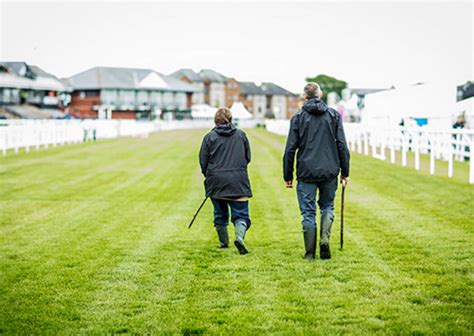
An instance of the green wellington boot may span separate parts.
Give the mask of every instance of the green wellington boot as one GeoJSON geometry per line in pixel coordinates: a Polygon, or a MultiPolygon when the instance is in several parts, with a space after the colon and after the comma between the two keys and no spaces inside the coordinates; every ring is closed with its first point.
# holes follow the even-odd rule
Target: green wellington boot
{"type": "Polygon", "coordinates": [[[320,237],[320,259],[331,259],[330,244],[330,237],[331,229],[334,217],[332,212],[325,211],[321,214],[320,237]]]}
{"type": "Polygon", "coordinates": [[[221,225],[216,225],[215,227],[217,232],[220,244],[220,248],[228,248],[229,241],[228,234],[227,226],[221,225]]]}
{"type": "Polygon", "coordinates": [[[247,227],[246,223],[243,221],[236,221],[235,225],[236,239],[234,242],[234,244],[238,250],[241,255],[247,254],[249,252],[245,244],[244,243],[244,239],[247,227]]]}
{"type": "Polygon", "coordinates": [[[314,259],[315,257],[316,241],[316,227],[308,227],[303,230],[304,242],[305,248],[305,252],[304,259],[314,259]]]}

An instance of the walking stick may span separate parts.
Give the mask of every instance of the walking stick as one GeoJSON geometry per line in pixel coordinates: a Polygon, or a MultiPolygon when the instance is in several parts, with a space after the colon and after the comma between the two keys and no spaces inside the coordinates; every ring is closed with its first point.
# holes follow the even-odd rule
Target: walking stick
{"type": "Polygon", "coordinates": [[[341,219],[340,238],[340,248],[343,249],[344,239],[344,198],[345,190],[345,186],[343,183],[342,187],[341,204],[341,219]]]}
{"type": "Polygon", "coordinates": [[[204,205],[208,198],[209,197],[205,197],[205,198],[194,215],[190,223],[189,224],[188,229],[191,228],[192,225],[200,211],[204,205]]]}

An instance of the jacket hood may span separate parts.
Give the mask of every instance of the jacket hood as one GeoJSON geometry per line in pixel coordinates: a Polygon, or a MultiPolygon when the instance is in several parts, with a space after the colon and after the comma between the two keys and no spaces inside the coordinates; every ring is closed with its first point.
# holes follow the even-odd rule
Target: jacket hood
{"type": "Polygon", "coordinates": [[[322,100],[315,98],[311,98],[303,105],[303,110],[311,114],[319,115],[323,114],[328,111],[328,107],[327,106],[322,100]]]}
{"type": "Polygon", "coordinates": [[[219,125],[214,128],[214,129],[216,132],[218,134],[222,136],[230,136],[234,134],[236,130],[235,126],[231,123],[227,123],[229,124],[219,125]]]}

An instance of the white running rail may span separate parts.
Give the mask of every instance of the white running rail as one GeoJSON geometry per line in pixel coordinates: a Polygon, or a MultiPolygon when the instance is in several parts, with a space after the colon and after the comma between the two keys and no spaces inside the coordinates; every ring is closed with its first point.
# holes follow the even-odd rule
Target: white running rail
{"type": "MultiPolygon", "coordinates": [[[[17,154],[21,148],[28,152],[32,149],[48,148],[48,147],[101,139],[107,139],[125,136],[147,136],[152,132],[165,130],[188,129],[193,129],[200,128],[211,129],[214,125],[213,120],[183,120],[161,121],[109,120],[33,120],[21,119],[19,120],[0,120],[0,151],[5,155],[12,150],[17,154]]],[[[257,121],[253,120],[241,120],[237,122],[240,127],[250,128],[255,127],[257,121]]]]}
{"type": "MultiPolygon", "coordinates": [[[[469,183],[474,184],[474,130],[456,129],[439,130],[426,127],[404,127],[400,126],[390,127],[379,127],[358,123],[344,123],[346,137],[350,150],[369,155],[382,160],[390,160],[391,163],[395,163],[396,155],[401,155],[402,166],[407,166],[407,155],[409,151],[414,152],[415,158],[414,163],[415,169],[420,170],[420,154],[430,154],[430,174],[435,174],[436,168],[436,160],[448,161],[448,176],[453,177],[453,160],[462,161],[469,160],[469,183]]],[[[266,127],[268,131],[281,135],[287,135],[289,128],[289,120],[266,120],[266,127]]]]}

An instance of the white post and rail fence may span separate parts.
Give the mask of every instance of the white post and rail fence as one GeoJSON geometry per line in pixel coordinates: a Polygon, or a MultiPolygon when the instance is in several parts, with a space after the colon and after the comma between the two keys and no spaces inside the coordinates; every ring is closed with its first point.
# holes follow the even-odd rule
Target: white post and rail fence
{"type": "MultiPolygon", "coordinates": [[[[211,129],[214,125],[212,120],[180,120],[162,121],[110,120],[36,120],[21,119],[17,120],[0,120],[0,151],[4,156],[9,152],[18,153],[21,148],[28,152],[32,149],[36,149],[60,146],[75,143],[104,139],[109,139],[126,136],[139,137],[146,137],[152,132],[168,130],[189,129],[204,128],[211,129]]],[[[255,127],[257,121],[253,120],[241,120],[237,123],[243,127],[255,127]]]]}
{"type": "MultiPolygon", "coordinates": [[[[454,169],[453,160],[464,161],[469,160],[469,183],[474,184],[474,130],[458,129],[437,130],[426,127],[405,127],[401,126],[387,127],[356,123],[345,123],[344,127],[347,141],[351,151],[366,155],[370,155],[376,158],[394,163],[397,155],[401,156],[401,162],[403,166],[407,166],[408,152],[414,152],[414,166],[415,170],[420,170],[420,154],[428,154],[430,159],[430,174],[436,174],[436,160],[448,161],[448,176],[452,178],[454,169]]],[[[289,120],[266,120],[266,127],[268,131],[281,135],[287,135],[289,128],[289,120]]]]}
{"type": "MultiPolygon", "coordinates": [[[[403,166],[407,165],[408,152],[414,152],[414,168],[420,170],[420,154],[428,154],[430,158],[430,173],[434,174],[436,170],[436,160],[448,161],[448,176],[452,178],[454,169],[453,160],[464,161],[469,160],[469,182],[474,185],[474,130],[454,129],[441,130],[431,129],[427,127],[383,127],[357,123],[345,123],[344,127],[348,144],[351,150],[395,163],[396,155],[401,156],[401,162],[403,166]]],[[[167,130],[202,128],[213,128],[212,120],[154,121],[114,120],[0,120],[0,150],[5,156],[10,151],[18,153],[21,148],[28,152],[32,149],[48,148],[48,147],[101,139],[109,139],[124,136],[147,136],[152,132],[167,130]]],[[[289,128],[289,120],[265,120],[267,131],[286,136],[289,128]]],[[[254,127],[258,123],[254,120],[241,120],[238,125],[245,128],[254,127]]]]}

